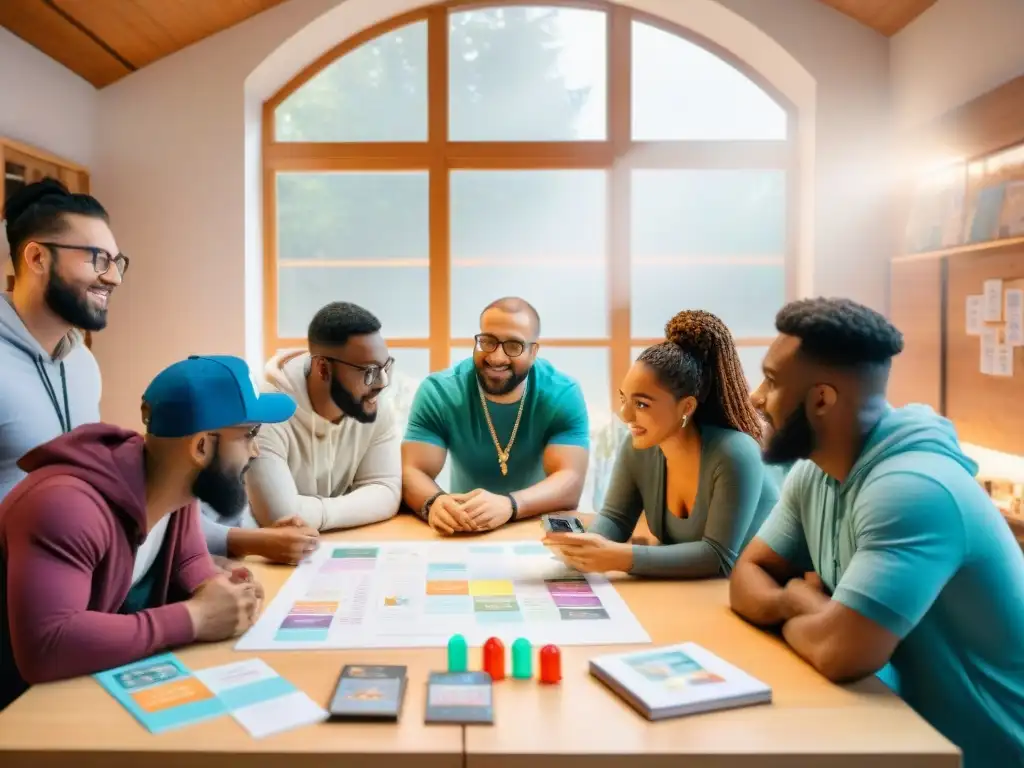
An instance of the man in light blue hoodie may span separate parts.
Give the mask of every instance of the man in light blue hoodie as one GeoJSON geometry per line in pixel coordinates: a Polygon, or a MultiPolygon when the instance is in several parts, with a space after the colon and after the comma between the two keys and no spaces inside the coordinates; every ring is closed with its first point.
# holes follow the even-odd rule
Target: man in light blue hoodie
{"type": "MultiPolygon", "coordinates": [[[[90,195],[70,193],[60,182],[49,178],[26,186],[6,199],[3,216],[15,274],[15,290],[0,294],[0,500],[25,476],[16,463],[27,452],[80,425],[100,421],[101,376],[95,359],[85,344],[81,331],[97,332],[106,327],[109,297],[121,283],[130,261],[118,249],[105,208],[90,195]]],[[[281,521],[275,529],[249,530],[222,524],[205,514],[200,521],[212,555],[238,557],[253,554],[275,561],[298,562],[308,550],[314,535],[298,519],[281,521]]]]}
{"type": "Polygon", "coordinates": [[[779,627],[791,648],[832,681],[850,681],[882,671],[905,701],[963,752],[965,768],[1021,768],[1024,756],[1024,556],[1001,515],[975,479],[976,464],[962,453],[952,424],[923,405],[892,408],[885,399],[891,359],[902,351],[903,337],[880,313],[839,298],[796,301],[782,309],[775,320],[778,333],[763,362],[764,381],[752,397],[772,430],[763,447],[767,463],[801,460],[791,470],[778,505],[740,558],[729,581],[732,608],[754,624],[779,627]]]}

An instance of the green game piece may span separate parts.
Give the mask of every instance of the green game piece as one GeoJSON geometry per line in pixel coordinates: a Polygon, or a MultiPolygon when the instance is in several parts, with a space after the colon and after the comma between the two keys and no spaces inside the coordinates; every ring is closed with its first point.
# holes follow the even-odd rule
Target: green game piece
{"type": "Polygon", "coordinates": [[[466,639],[460,634],[455,634],[448,640],[448,672],[464,672],[468,671],[468,649],[466,639]]]}
{"type": "Polygon", "coordinates": [[[512,656],[512,677],[518,679],[528,679],[532,677],[532,662],[531,647],[529,641],[524,638],[519,638],[513,642],[511,654],[512,656]]]}

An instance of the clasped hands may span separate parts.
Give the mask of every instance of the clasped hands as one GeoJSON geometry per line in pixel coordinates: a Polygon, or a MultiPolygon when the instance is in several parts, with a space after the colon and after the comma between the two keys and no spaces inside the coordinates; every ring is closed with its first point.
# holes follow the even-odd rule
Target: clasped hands
{"type": "Polygon", "coordinates": [[[815,613],[827,604],[831,598],[829,592],[816,572],[810,571],[803,576],[790,579],[782,588],[781,597],[781,613],[784,621],[809,613],[815,613]]]}
{"type": "Polygon", "coordinates": [[[433,529],[446,536],[457,532],[482,532],[500,527],[511,519],[513,511],[512,502],[508,496],[496,494],[480,489],[475,489],[466,493],[440,495],[434,500],[429,509],[428,522],[433,529]]]}

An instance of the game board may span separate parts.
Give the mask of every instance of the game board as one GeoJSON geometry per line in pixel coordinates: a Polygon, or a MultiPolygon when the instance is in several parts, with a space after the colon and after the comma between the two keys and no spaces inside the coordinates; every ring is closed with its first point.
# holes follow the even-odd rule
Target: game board
{"type": "Polygon", "coordinates": [[[651,639],[605,576],[579,573],[566,567],[538,542],[464,543],[452,541],[324,544],[293,573],[253,627],[238,640],[236,650],[444,647],[453,634],[462,634],[470,645],[481,645],[492,635],[510,644],[518,637],[526,637],[535,647],[543,644],[572,645],[650,643],[651,639]]]}

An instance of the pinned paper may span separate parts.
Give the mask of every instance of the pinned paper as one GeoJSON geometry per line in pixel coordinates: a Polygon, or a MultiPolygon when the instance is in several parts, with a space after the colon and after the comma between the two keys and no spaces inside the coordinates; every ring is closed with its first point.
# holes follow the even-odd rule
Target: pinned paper
{"type": "Polygon", "coordinates": [[[966,334],[970,336],[980,336],[983,328],[983,310],[984,296],[980,295],[967,296],[966,303],[966,334]]]}
{"type": "Polygon", "coordinates": [[[1003,301],[1002,280],[997,278],[985,280],[983,291],[984,301],[983,320],[986,322],[998,322],[1002,320],[1003,301]]]}
{"type": "Polygon", "coordinates": [[[1024,346],[1024,290],[1019,289],[1008,289],[1005,293],[1005,317],[1006,321],[1005,332],[1005,344],[1010,347],[1024,346]]]}
{"type": "Polygon", "coordinates": [[[996,366],[996,351],[998,344],[998,333],[996,328],[992,327],[985,327],[982,332],[981,337],[980,373],[987,375],[994,375],[996,366]]]}
{"type": "Polygon", "coordinates": [[[1013,358],[1014,348],[1006,344],[998,344],[995,351],[993,376],[1013,377],[1013,358]]]}

